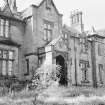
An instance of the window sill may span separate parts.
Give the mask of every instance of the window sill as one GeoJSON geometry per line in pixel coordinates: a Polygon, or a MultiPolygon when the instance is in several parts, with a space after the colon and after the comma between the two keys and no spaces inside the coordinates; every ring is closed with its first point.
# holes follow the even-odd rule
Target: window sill
{"type": "Polygon", "coordinates": [[[4,75],[0,74],[0,79],[7,79],[12,78],[16,78],[16,76],[14,75],[4,75]]]}
{"type": "Polygon", "coordinates": [[[29,73],[25,73],[27,74],[24,74],[24,76],[29,76],[29,73]]]}
{"type": "Polygon", "coordinates": [[[103,85],[105,83],[101,82],[99,84],[103,85]]]}
{"type": "Polygon", "coordinates": [[[88,54],[88,51],[81,51],[81,53],[86,54],[88,54]]]}
{"type": "Polygon", "coordinates": [[[81,83],[89,83],[89,81],[87,80],[83,80],[85,81],[81,81],[81,83]]]}

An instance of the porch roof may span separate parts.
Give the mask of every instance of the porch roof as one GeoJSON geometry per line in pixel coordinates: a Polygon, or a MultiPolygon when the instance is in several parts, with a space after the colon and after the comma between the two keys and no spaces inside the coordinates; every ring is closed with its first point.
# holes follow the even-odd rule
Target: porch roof
{"type": "Polygon", "coordinates": [[[56,38],[50,42],[47,46],[55,45],[62,37],[63,36],[60,36],[56,38]]]}

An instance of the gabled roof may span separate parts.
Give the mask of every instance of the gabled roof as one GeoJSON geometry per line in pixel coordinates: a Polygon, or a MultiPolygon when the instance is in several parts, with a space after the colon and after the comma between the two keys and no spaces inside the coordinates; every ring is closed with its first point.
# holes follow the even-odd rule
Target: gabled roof
{"type": "Polygon", "coordinates": [[[60,36],[56,38],[50,42],[47,46],[54,45],[63,37],[60,36]]]}
{"type": "Polygon", "coordinates": [[[13,14],[8,3],[8,1],[2,11],[3,13],[8,15],[9,16],[13,16],[13,14]]]}
{"type": "MultiPolygon", "coordinates": [[[[36,4],[32,4],[33,7],[37,7],[37,8],[41,6],[46,0],[42,0],[39,4],[39,2],[36,4]]],[[[62,14],[60,14],[53,1],[54,0],[51,0],[51,2],[55,9],[57,13],[58,14],[62,16],[62,14]]]]}
{"type": "Polygon", "coordinates": [[[95,28],[93,26],[90,32],[89,30],[87,34],[88,34],[88,37],[94,36],[93,37],[95,36],[101,38],[105,38],[105,30],[95,30],[95,28]]]}
{"type": "Polygon", "coordinates": [[[53,48],[57,51],[67,52],[67,48],[68,49],[66,44],[65,41],[62,36],[58,36],[58,37],[51,41],[46,47],[47,47],[51,46],[49,47],[53,46],[53,48]]]}
{"type": "Polygon", "coordinates": [[[10,19],[14,19],[13,20],[25,23],[25,21],[19,18],[9,15],[4,12],[0,11],[0,16],[3,17],[10,19]]]}
{"type": "Polygon", "coordinates": [[[21,17],[21,14],[20,13],[16,11],[16,14],[15,12],[13,13],[8,2],[6,2],[4,7],[0,7],[2,8],[0,11],[0,16],[4,17],[18,21],[23,22],[24,22],[21,17]]]}
{"type": "Polygon", "coordinates": [[[90,35],[96,35],[97,33],[97,32],[93,26],[92,25],[90,32],[89,30],[87,34],[90,35]]]}
{"type": "Polygon", "coordinates": [[[100,35],[105,37],[105,29],[101,29],[103,30],[99,30],[96,32],[100,35]]]}

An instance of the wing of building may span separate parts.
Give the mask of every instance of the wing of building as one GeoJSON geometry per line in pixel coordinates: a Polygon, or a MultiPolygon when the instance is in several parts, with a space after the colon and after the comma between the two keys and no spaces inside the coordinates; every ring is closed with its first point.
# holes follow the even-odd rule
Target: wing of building
{"type": "Polygon", "coordinates": [[[92,32],[89,31],[87,32],[84,31],[84,25],[82,19],[82,12],[80,11],[76,11],[71,14],[71,28],[66,25],[62,25],[62,14],[60,14],[55,5],[53,1],[54,0],[42,0],[40,4],[38,5],[32,5],[28,8],[20,12],[17,11],[16,2],[16,0],[5,0],[5,4],[6,3],[4,7],[0,9],[0,73],[1,77],[8,77],[15,76],[22,80],[27,80],[31,79],[32,75],[32,71],[37,69],[39,67],[45,62],[47,63],[45,64],[58,64],[62,66],[61,72],[62,72],[61,78],[59,83],[62,85],[73,84],[71,85],[93,86],[100,86],[105,84],[105,78],[104,80],[105,70],[105,59],[104,48],[105,50],[104,42],[105,34],[101,31],[95,31],[94,28],[92,32]]]}

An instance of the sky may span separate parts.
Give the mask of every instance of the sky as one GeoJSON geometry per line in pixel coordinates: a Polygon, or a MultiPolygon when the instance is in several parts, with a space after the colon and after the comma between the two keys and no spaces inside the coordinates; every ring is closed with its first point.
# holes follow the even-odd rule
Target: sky
{"type": "MultiPolygon", "coordinates": [[[[71,11],[73,11],[77,9],[83,12],[83,21],[85,28],[85,30],[90,30],[93,25],[96,30],[105,29],[105,0],[53,0],[58,10],[62,15],[63,13],[63,23],[64,23],[70,26],[70,15],[71,11]]],[[[29,5],[33,4],[37,4],[41,2],[43,0],[17,0],[17,6],[19,11],[24,9],[28,7],[29,5]]]]}

